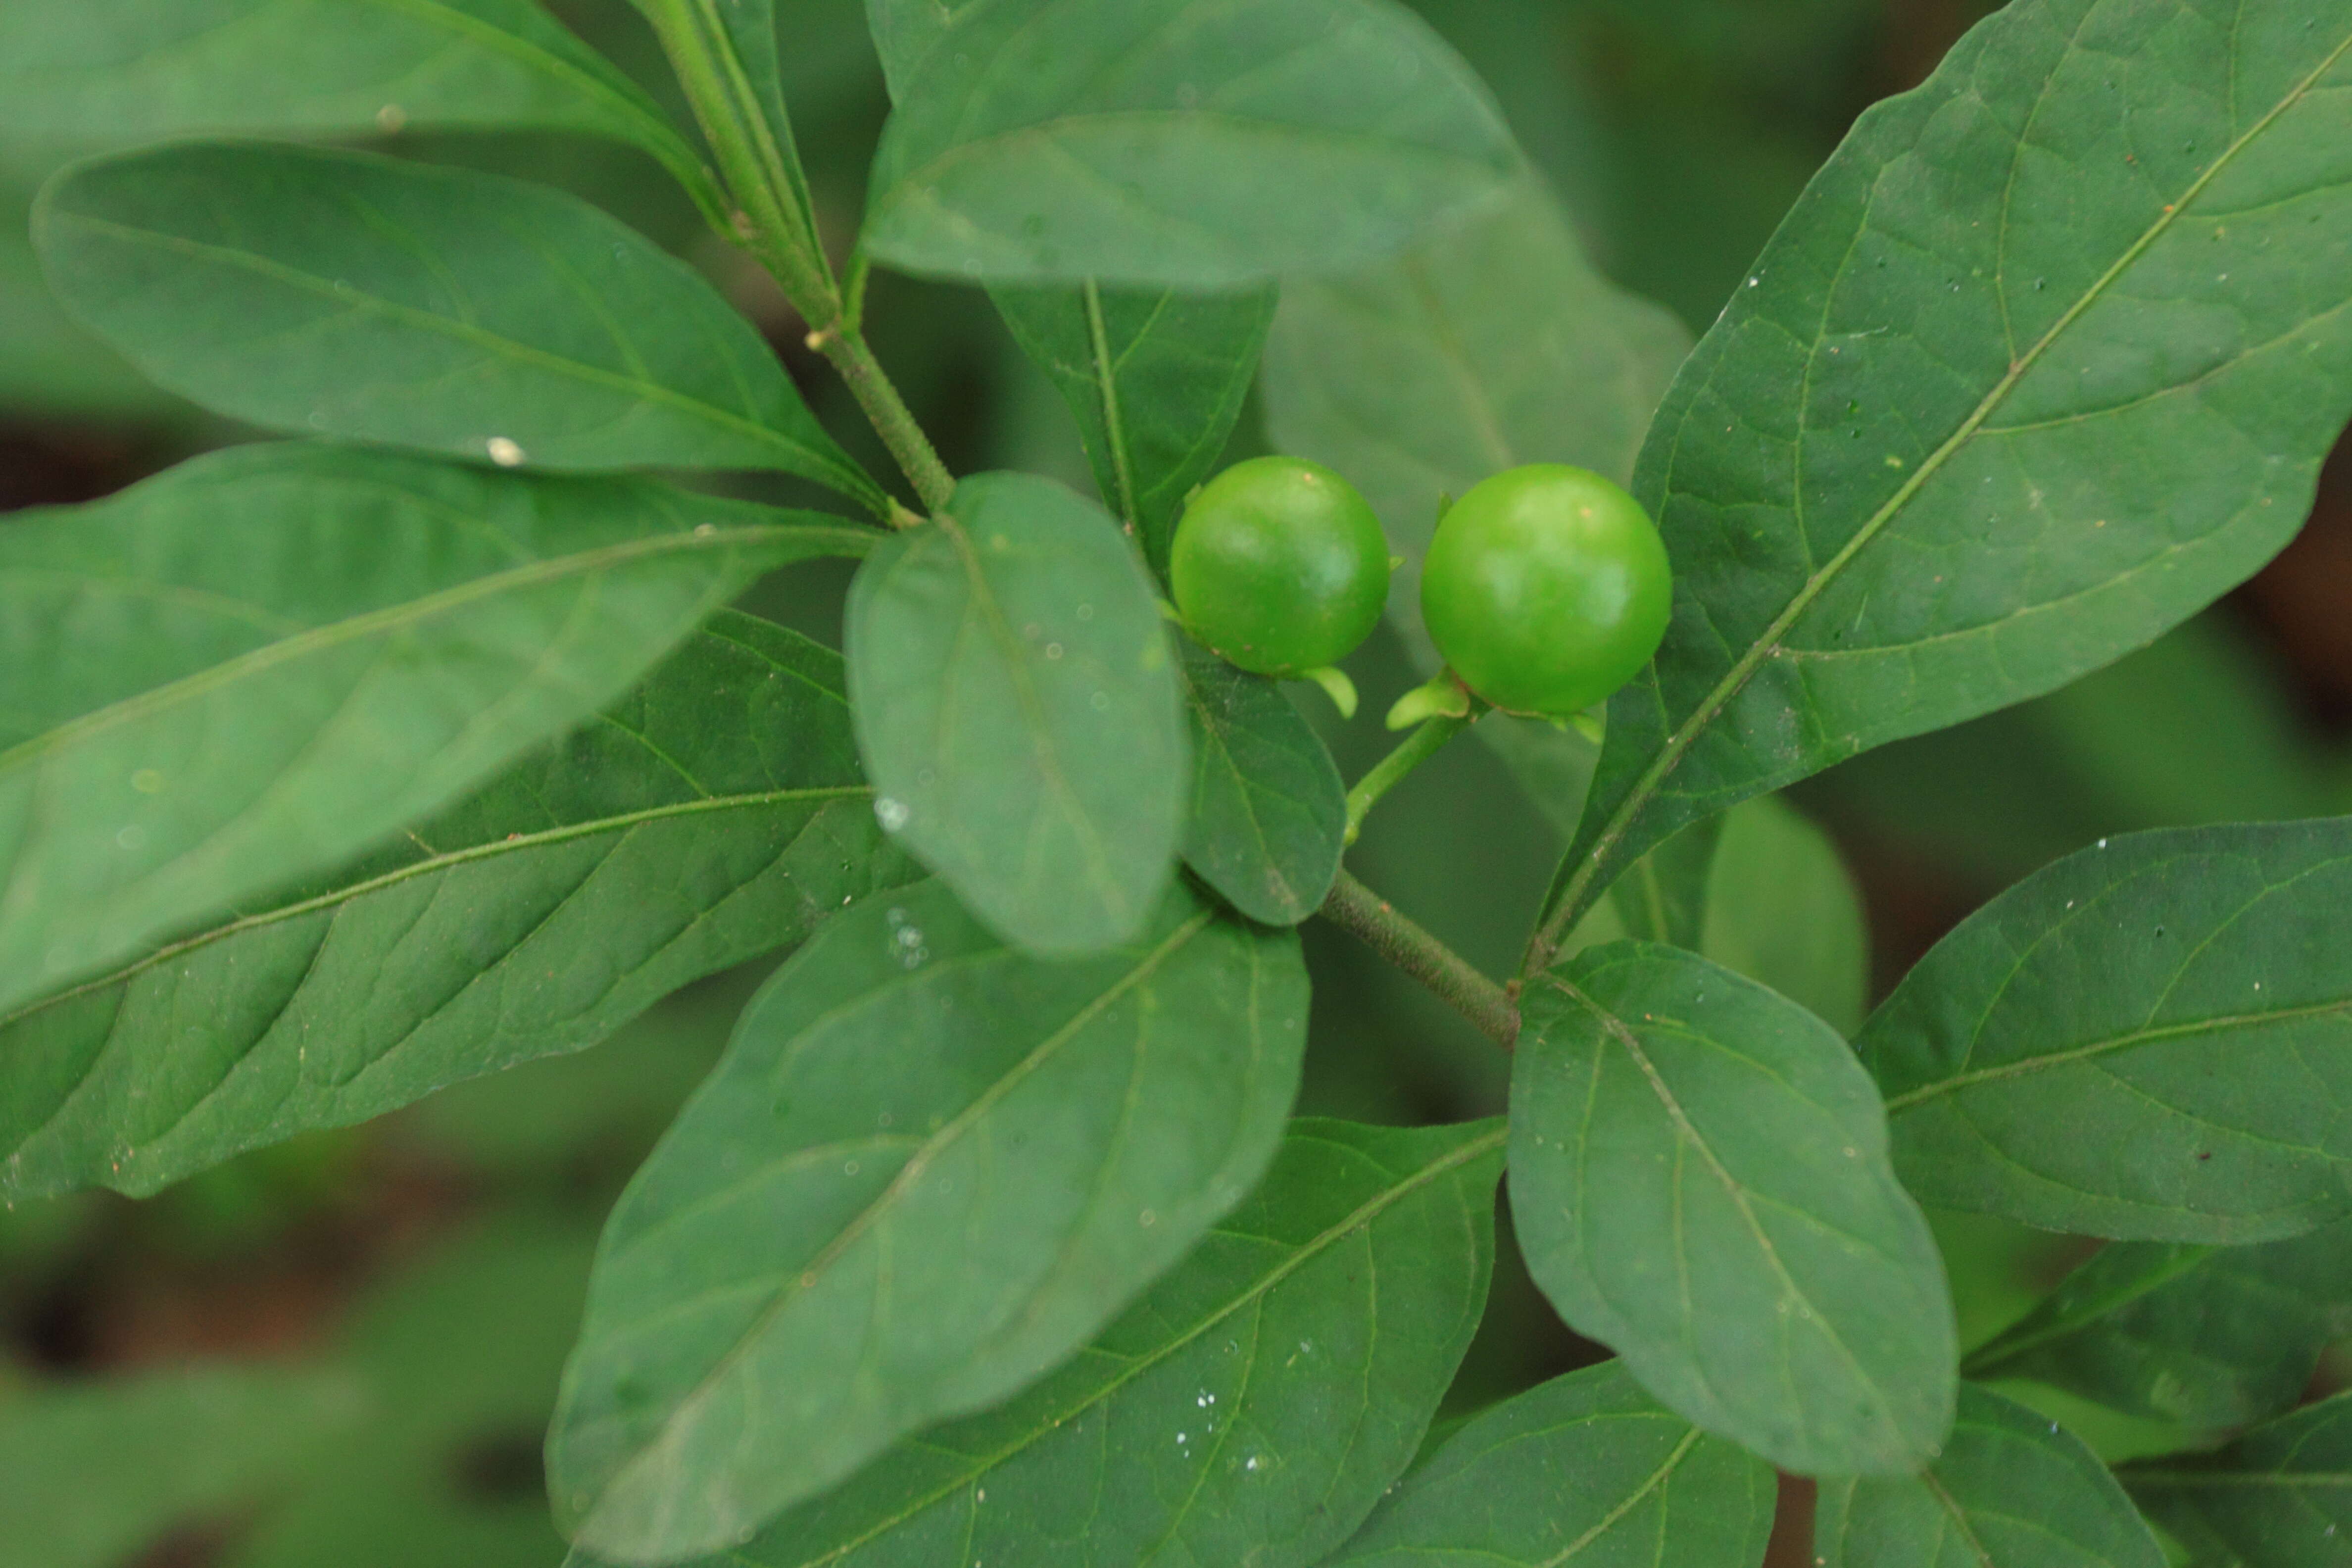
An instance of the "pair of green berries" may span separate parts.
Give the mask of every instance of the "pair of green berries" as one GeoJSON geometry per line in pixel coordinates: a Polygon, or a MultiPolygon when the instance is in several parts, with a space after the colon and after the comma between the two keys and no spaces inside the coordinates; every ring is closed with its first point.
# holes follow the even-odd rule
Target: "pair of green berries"
{"type": "MultiPolygon", "coordinates": [[[[1612,481],[1581,468],[1540,463],[1515,468],[1483,480],[1443,513],[1423,564],[1421,598],[1427,630],[1461,685],[1493,707],[1517,713],[1563,719],[1591,708],[1635,676],[1657,650],[1669,619],[1672,574],[1658,531],[1639,504],[1612,481]]],[[[1202,487],[1189,501],[1171,544],[1171,574],[1177,609],[1192,636],[1232,664],[1265,676],[1321,679],[1370,634],[1383,610],[1391,563],[1380,522],[1359,491],[1331,469],[1297,458],[1270,456],[1236,464],[1202,487]]]]}

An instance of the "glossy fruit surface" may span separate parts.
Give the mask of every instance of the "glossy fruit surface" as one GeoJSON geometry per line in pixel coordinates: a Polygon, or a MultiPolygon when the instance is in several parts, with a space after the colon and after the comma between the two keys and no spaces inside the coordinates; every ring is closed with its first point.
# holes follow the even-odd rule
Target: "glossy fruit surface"
{"type": "Polygon", "coordinates": [[[1250,459],[1224,470],[1192,497],[1179,524],[1171,552],[1171,577],[1177,606],[1192,636],[1231,663],[1255,673],[1290,678],[1333,664],[1360,644],[1376,624],[1385,603],[1389,575],[1388,547],[1377,518],[1360,494],[1341,476],[1311,461],[1279,456],[1250,459]]]}
{"type": "Polygon", "coordinates": [[[1451,508],[1438,525],[1424,564],[1421,598],[1426,628],[1449,664],[1472,690],[1501,710],[1563,717],[1596,705],[1640,671],[1655,651],[1666,629],[1671,604],[1671,572],[1660,535],[1640,505],[1609,479],[1583,468],[1549,464],[1517,468],[1480,482],[1451,508]]]}

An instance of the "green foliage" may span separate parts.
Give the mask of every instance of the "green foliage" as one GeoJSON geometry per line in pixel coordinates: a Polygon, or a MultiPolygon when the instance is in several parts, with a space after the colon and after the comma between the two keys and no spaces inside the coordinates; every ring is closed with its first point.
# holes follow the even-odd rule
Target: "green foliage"
{"type": "Polygon", "coordinates": [[[849,598],[847,637],[851,696],[884,826],[904,837],[985,920],[1038,952],[1079,952],[1122,943],[1141,930],[1166,882],[1181,832],[1188,768],[1180,684],[1148,574],[1102,511],[1047,480],[1008,473],[966,479],[941,517],[879,543],[859,574],[849,598]]]}
{"type": "Polygon", "coordinates": [[[1677,619],[1651,672],[1612,701],[1609,742],[1546,929],[1563,931],[1624,865],[1682,825],[1868,748],[2048,691],[2151,638],[2249,574],[2290,538],[2309,500],[2318,465],[2352,408],[2352,328],[2343,270],[2316,261],[2352,235],[2352,195],[2322,149],[2341,149],[2347,61],[2340,8],[2263,3],[2235,17],[2182,0],[2137,7],[2105,0],[2025,0],[1968,36],[1924,88],[1873,109],[1818,176],[1675,382],[1644,449],[1633,491],[1658,521],[1677,569],[1677,619]]]}
{"type": "Polygon", "coordinates": [[[881,494],[824,433],[754,331],[704,282],[635,232],[573,197],[495,175],[386,161],[366,153],[195,142],[81,164],[47,187],[36,209],[35,231],[52,285],[84,321],[159,384],[224,413],[273,428],[411,447],[510,466],[597,470],[653,466],[780,468],[877,505],[881,494]]]}
{"type": "Polygon", "coordinates": [[[1320,740],[1274,681],[1239,670],[1200,650],[1187,648],[1181,666],[1191,726],[1194,784],[1183,845],[1184,861],[1244,915],[1269,925],[1295,925],[1314,912],[1333,883],[1345,846],[1348,804],[1339,773],[1320,740]]]}
{"type": "Polygon", "coordinates": [[[0,20],[0,136],[37,146],[123,144],[194,133],[388,134],[411,127],[537,128],[609,137],[646,151],[693,189],[709,183],[698,154],[641,88],[529,0],[208,0],[195,7],[176,0],[101,0],[70,6],[13,6],[0,20]]]}
{"type": "Polygon", "coordinates": [[[1181,892],[1171,894],[1135,942],[1087,960],[1045,962],[995,940],[937,885],[880,895],[829,923],[748,1007],[727,1058],[640,1173],[610,1222],[550,1450],[552,1489],[578,1540],[625,1561],[669,1560],[714,1549],[831,1485],[918,1426],[1001,1399],[1076,1348],[1243,1196],[1273,1154],[1297,1079],[1307,999],[1294,938],[1249,931],[1181,892]]]}
{"type": "Polygon", "coordinates": [[[2293,1235],[2348,1212],[2329,1085],[2344,1066],[2352,974],[2340,937],[2341,910],[2352,906],[2352,820],[2329,821],[2182,830],[2107,839],[2020,883],[1938,943],[1866,1026],[1856,1044],[1887,1098],[1898,1172],[1926,1201],[2085,1234],[2154,1240],[2240,1243],[2293,1235]],[[2216,1079],[2217,1052],[2232,1064],[2226,1083],[2216,1079]]]}
{"type": "Polygon", "coordinates": [[[1024,352],[1052,380],[1075,416],[1102,497],[1141,543],[1154,572],[1166,576],[1170,540],[1187,492],[1207,477],[1224,447],[1254,378],[1277,297],[1272,288],[1222,294],[1104,288],[1090,279],[1076,289],[996,287],[990,294],[1024,352]]]}
{"type": "Polygon", "coordinates": [[[833,1495],[788,1512],[753,1542],[719,1560],[767,1568],[881,1568],[978,1559],[1105,1564],[1249,1559],[1268,1568],[1313,1563],[1351,1530],[1410,1459],[1476,1323],[1491,1264],[1492,1198],[1504,1135],[1495,1124],[1398,1131],[1307,1120],[1295,1123],[1260,1188],[1147,1295],[1068,1363],[1013,1402],[890,1449],[833,1495]],[[1074,1518],[1069,1501],[1087,1498],[1092,1511],[1074,1518]]]}
{"type": "Polygon", "coordinates": [[[2209,1454],[2165,1458],[2126,1468],[2120,1476],[2135,1500],[2155,1521],[2188,1547],[2189,1561],[2198,1564],[2244,1564],[2251,1568],[2313,1568],[2341,1560],[2338,1530],[2352,1523],[2352,1394],[2340,1394],[2258,1426],[2232,1443],[2209,1454]]]}
{"type": "Polygon", "coordinates": [[[1979,1388],[1962,1386],[1956,1426],[1941,1453],[1919,1476],[1827,1481],[1820,1491],[1815,1525],[1815,1558],[1827,1568],[1928,1568],[1957,1557],[1991,1568],[2069,1564],[2085,1568],[2160,1568],[2165,1556],[2112,1475],[2081,1441],[2030,1410],[1979,1388]]]}
{"type": "MultiPolygon", "coordinates": [[[[2288,539],[2352,405],[2352,0],[2018,0],[1853,126],[1701,342],[1613,277],[1702,317],[1864,90],[1917,50],[1919,16],[1865,5],[1396,0],[89,0],[0,6],[0,205],[33,217],[0,245],[0,406],[118,421],[30,484],[79,496],[258,427],[303,438],[196,457],[109,499],[0,521],[0,1341],[90,1353],[84,1379],[0,1369],[0,1563],[110,1568],[194,1526],[225,1568],[718,1568],[1486,1564],[1756,1568],[1790,1472],[1818,1478],[1822,1568],[2272,1568],[2335,1563],[2352,1446],[2334,1343],[2352,1331],[2352,1177],[2346,1140],[2352,773],[2206,607],[2288,539]],[[1427,637],[1417,580],[1444,507],[1529,464],[1592,469],[1659,517],[1675,582],[1667,641],[1597,729],[1511,718],[1574,628],[1477,602],[1427,637]],[[1246,613],[1284,628],[1345,597],[1350,678],[1433,715],[1395,747],[1180,636],[1167,605],[1176,520],[1218,467],[1265,454],[1361,488],[1340,585],[1252,554],[1246,613]],[[193,1292],[270,1279],[369,1285],[352,1322],[310,1313],[281,1364],[122,1375],[193,1292]],[[1942,896],[1988,899],[1864,1016],[1872,969],[1925,947],[1942,896]],[[1924,889],[1883,839],[1967,873],[1924,889]],[[1865,856],[1880,955],[1839,842],[1865,856]],[[1414,771],[1474,726],[1509,766],[1471,752],[1414,771]],[[1801,797],[1770,792],[1906,737],[1801,797]],[[149,1291],[139,1247],[188,1277],[149,1291]]],[[[1283,674],[1322,663],[1213,626],[1186,588],[1194,637],[1283,674]]],[[[1525,580],[1534,547],[1498,538],[1478,563],[1525,580]]]]}
{"type": "Polygon", "coordinates": [[[1410,1563],[1448,1568],[1546,1568],[1575,1558],[1610,1568],[1664,1563],[1751,1563],[1760,1560],[1773,1516],[1774,1482],[1769,1468],[1727,1441],[1708,1436],[1652,1402],[1618,1362],[1546,1383],[1477,1416],[1452,1436],[1383,1503],[1359,1538],[1331,1561],[1335,1568],[1402,1568],[1410,1563]]]}
{"type": "Polygon", "coordinates": [[[0,1192],[37,1195],[95,1184],[144,1194],[255,1144],[382,1114],[456,1080],[599,1042],[642,1008],[689,981],[800,939],[841,904],[920,875],[880,834],[856,759],[838,657],[780,627],[729,612],[719,616],[593,725],[549,744],[389,847],[0,1020],[0,1192]]]}
{"type": "Polygon", "coordinates": [[[1941,1267],[1924,1220],[1886,1164],[1885,1121],[1873,1088],[1834,1031],[1783,998],[1688,952],[1652,944],[1619,943],[1591,950],[1528,987],[1512,1088],[1512,1211],[1531,1272],[1572,1327],[1617,1349],[1642,1383],[1673,1409],[1788,1468],[1811,1472],[1878,1474],[1908,1470],[1934,1454],[1950,1420],[1955,1332],[1941,1267]]]}
{"type": "Polygon", "coordinates": [[[862,243],[877,259],[918,272],[1002,281],[1117,280],[1198,289],[1227,288],[1293,270],[1334,268],[1391,250],[1430,224],[1473,208],[1517,169],[1519,158],[1488,95],[1458,58],[1394,0],[1135,0],[1111,6],[1083,0],[981,0],[916,22],[902,18],[913,5],[868,0],[891,19],[895,112],[875,162],[862,243]]]}
{"type": "Polygon", "coordinates": [[[610,700],[762,571],[803,556],[862,552],[872,535],[821,518],[692,495],[640,481],[605,484],[503,475],[326,447],[259,446],[191,463],[111,500],[29,516],[0,531],[0,1006],[12,1006],[176,933],[191,921],[336,864],[445,805],[610,700]],[[61,669],[49,654],[68,636],[77,657],[61,669]]]}
{"type": "Polygon", "coordinates": [[[2242,1426],[2290,1407],[2306,1389],[2326,1344],[2352,1331],[2352,1225],[2339,1223],[2291,1239],[2252,1247],[2219,1248],[2179,1243],[2121,1243],[2104,1248],[2030,1314],[1969,1355],[1963,1369],[1973,1378],[2030,1377],[2128,1414],[2214,1431],[2242,1426]]]}

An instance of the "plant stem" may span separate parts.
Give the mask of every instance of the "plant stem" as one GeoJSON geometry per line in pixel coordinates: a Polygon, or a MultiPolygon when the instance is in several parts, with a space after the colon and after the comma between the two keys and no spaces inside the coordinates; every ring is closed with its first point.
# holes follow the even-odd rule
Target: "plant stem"
{"type": "Polygon", "coordinates": [[[1346,843],[1353,844],[1369,812],[1393,786],[1475,721],[1479,710],[1460,716],[1438,716],[1423,721],[1408,737],[1364,775],[1347,795],[1346,843]]]}
{"type": "Polygon", "coordinates": [[[840,322],[810,333],[809,342],[833,363],[909,480],[927,512],[944,510],[955,489],[955,480],[860,333],[840,322]]]}
{"type": "Polygon", "coordinates": [[[1516,1004],[1506,991],[1342,868],[1319,910],[1325,917],[1360,938],[1384,958],[1428,987],[1505,1049],[1513,1049],[1521,1022],[1516,1004]]]}
{"type": "Polygon", "coordinates": [[[644,7],[685,90],[739,212],[738,232],[729,237],[748,246],[774,277],[793,307],[810,322],[834,321],[841,312],[840,294],[824,254],[788,126],[772,126],[709,0],[659,0],[644,7]]]}

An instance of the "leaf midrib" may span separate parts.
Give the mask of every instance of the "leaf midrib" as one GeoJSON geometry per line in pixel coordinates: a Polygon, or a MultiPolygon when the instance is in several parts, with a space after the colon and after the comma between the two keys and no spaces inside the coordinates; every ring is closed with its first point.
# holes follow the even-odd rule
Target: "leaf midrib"
{"type": "Polygon", "coordinates": [[[477,602],[580,576],[597,574],[641,559],[835,535],[861,553],[871,541],[861,530],[763,524],[659,535],[530,563],[309,630],[268,645],[81,716],[0,753],[0,779],[47,753],[289,662],[429,620],[477,602]]]}
{"type": "Polygon", "coordinates": [[[1109,1009],[1114,1003],[1157,973],[1171,956],[1215,922],[1215,911],[1204,909],[1185,920],[1106,989],[973,1098],[972,1102],[932,1133],[882,1189],[820,1251],[777,1289],[774,1297],[694,1384],[681,1394],[662,1419],[657,1436],[641,1447],[603,1481],[587,1516],[592,1520],[624,1480],[677,1436],[690,1411],[717,1389],[737,1362],[745,1357],[806,1287],[799,1282],[819,1278],[891,1209],[904,1193],[920,1180],[936,1158],[1023,1081],[1109,1009]]]}
{"type": "Polygon", "coordinates": [[[1813,574],[1787,606],[1672,732],[1601,831],[1532,944],[1526,970],[1539,968],[1557,946],[1608,854],[1622,838],[1665,779],[1727,704],[1776,651],[1790,628],[1863,549],[1866,548],[1977,432],[2054,342],[2172,226],[2221,172],[2311,91],[2352,49],[2352,33],[2199,175],[2009,369],[1950,437],[1940,445],[1832,557],[1813,574]]]}
{"type": "MultiPolygon", "coordinates": [[[[1051,1423],[967,1465],[957,1479],[911,1501],[864,1532],[819,1556],[802,1560],[792,1568],[823,1568],[903,1524],[1114,1396],[1119,1390],[1265,1295],[1324,1253],[1376,1222],[1385,1211],[1441,1178],[1505,1145],[1508,1128],[1499,1127],[1462,1144],[1365,1203],[1305,1243],[1292,1254],[1187,1331],[1129,1363],[1118,1374],[1057,1413],[1051,1423]]],[[[737,1554],[737,1560],[751,1568],[775,1568],[737,1554]]]]}
{"type": "MultiPolygon", "coordinates": [[[[131,245],[146,245],[255,274],[304,293],[424,332],[463,342],[491,355],[677,410],[789,454],[809,467],[847,481],[844,469],[825,454],[755,418],[735,413],[658,383],[578,361],[424,308],[404,304],[356,288],[337,289],[331,280],[247,250],[52,205],[47,213],[50,223],[77,226],[131,245]]],[[[861,489],[850,492],[866,499],[861,489]]]]}
{"type": "Polygon", "coordinates": [[[714,796],[593,819],[533,834],[516,836],[440,854],[312,898],[233,921],[173,944],[111,973],[45,995],[11,1012],[0,1013],[0,1035],[41,1012],[93,993],[125,984],[141,973],[200,949],[368,897],[401,883],[513,854],[522,854],[673,819],[766,808],[799,803],[871,796],[871,785],[851,785],[795,789],[714,796]]]}
{"type": "Polygon", "coordinates": [[[2127,1032],[2056,1052],[1960,1073],[1887,1099],[1885,1106],[1890,1118],[1934,1099],[1982,1084],[2053,1069],[2146,1045],[2205,1034],[2250,1029],[2352,1011],[2352,996],[2294,1007],[2201,1019],[2127,1032]]]}

